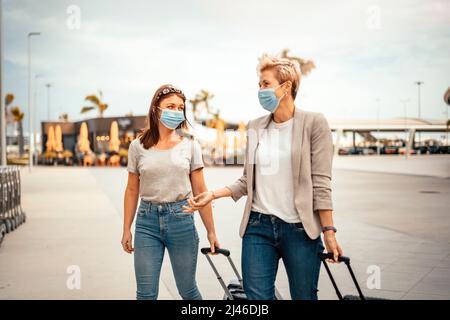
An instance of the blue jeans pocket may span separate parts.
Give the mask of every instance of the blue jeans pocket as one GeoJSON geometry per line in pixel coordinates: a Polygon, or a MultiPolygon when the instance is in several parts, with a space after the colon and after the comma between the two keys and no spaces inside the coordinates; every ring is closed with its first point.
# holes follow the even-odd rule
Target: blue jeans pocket
{"type": "Polygon", "coordinates": [[[146,209],[146,208],[141,205],[140,205],[138,209],[137,214],[139,216],[145,216],[147,210],[146,209]]]}
{"type": "Polygon", "coordinates": [[[305,230],[302,223],[293,223],[291,224],[294,229],[295,230],[299,232],[304,232],[305,230]]]}
{"type": "Polygon", "coordinates": [[[194,213],[188,213],[180,211],[174,211],[172,214],[175,218],[180,219],[193,219],[193,217],[194,213]]]}
{"type": "Polygon", "coordinates": [[[255,213],[251,213],[248,221],[248,225],[254,226],[259,224],[260,222],[260,214],[255,213]]]}

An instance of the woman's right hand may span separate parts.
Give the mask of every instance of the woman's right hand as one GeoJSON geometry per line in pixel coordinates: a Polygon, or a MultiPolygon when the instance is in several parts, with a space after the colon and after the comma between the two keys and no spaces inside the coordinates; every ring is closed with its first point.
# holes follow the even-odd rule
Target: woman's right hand
{"type": "Polygon", "coordinates": [[[134,248],[132,246],[132,235],[130,230],[125,230],[123,233],[123,235],[121,243],[124,251],[130,254],[134,251],[134,248]]]}
{"type": "Polygon", "coordinates": [[[192,198],[188,199],[189,206],[184,206],[183,208],[185,209],[184,212],[189,212],[191,213],[202,208],[207,205],[213,200],[214,200],[214,193],[211,191],[206,191],[202,193],[201,193],[196,196],[192,198]]]}

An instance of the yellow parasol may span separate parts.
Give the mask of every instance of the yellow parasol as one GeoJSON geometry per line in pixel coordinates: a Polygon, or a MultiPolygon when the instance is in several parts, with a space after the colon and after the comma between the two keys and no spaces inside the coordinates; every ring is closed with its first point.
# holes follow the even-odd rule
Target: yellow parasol
{"type": "Polygon", "coordinates": [[[53,126],[49,126],[47,134],[47,138],[46,147],[47,151],[54,151],[55,149],[55,133],[54,128],[53,126]]]}
{"type": "Polygon", "coordinates": [[[78,143],[79,149],[81,152],[90,153],[91,151],[88,136],[88,128],[86,122],[81,123],[79,138],[78,143]]]}
{"type": "Polygon", "coordinates": [[[119,150],[120,145],[119,132],[118,125],[117,121],[113,121],[111,124],[110,135],[109,150],[112,151],[118,152],[119,150]]]}
{"type": "Polygon", "coordinates": [[[62,135],[62,130],[60,125],[57,125],[55,131],[55,151],[57,152],[61,152],[65,149],[63,149],[62,135]]]}

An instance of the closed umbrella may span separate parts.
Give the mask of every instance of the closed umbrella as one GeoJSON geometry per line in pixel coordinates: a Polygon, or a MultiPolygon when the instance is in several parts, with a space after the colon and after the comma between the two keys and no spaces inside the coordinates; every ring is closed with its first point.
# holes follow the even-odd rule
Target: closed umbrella
{"type": "Polygon", "coordinates": [[[118,152],[119,150],[120,145],[119,132],[118,125],[117,121],[113,121],[111,124],[110,133],[109,150],[113,152],[118,152]]]}
{"type": "Polygon", "coordinates": [[[61,152],[65,149],[63,149],[62,135],[62,130],[60,125],[57,125],[55,131],[55,151],[57,152],[61,152]]]}
{"type": "Polygon", "coordinates": [[[53,126],[49,126],[47,134],[47,138],[46,147],[47,151],[54,151],[55,149],[55,133],[54,128],[53,126]]]}

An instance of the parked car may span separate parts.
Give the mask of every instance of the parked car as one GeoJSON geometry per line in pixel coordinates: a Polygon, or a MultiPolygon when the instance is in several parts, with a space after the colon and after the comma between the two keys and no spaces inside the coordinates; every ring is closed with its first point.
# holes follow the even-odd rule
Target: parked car
{"type": "Polygon", "coordinates": [[[442,154],[450,154],[450,146],[440,146],[439,149],[439,153],[442,154]]]}
{"type": "Polygon", "coordinates": [[[386,146],[382,148],[382,153],[385,154],[398,154],[398,151],[399,147],[395,146],[386,146]]]}
{"type": "Polygon", "coordinates": [[[362,148],[362,154],[367,155],[372,155],[377,153],[376,149],[375,147],[375,151],[372,147],[364,147],[366,148],[362,148]]]}
{"type": "Polygon", "coordinates": [[[339,148],[338,153],[340,155],[346,155],[350,154],[348,152],[348,148],[339,148]]]}
{"type": "MultiPolygon", "coordinates": [[[[407,151],[406,152],[407,148],[405,147],[401,147],[401,149],[400,147],[398,151],[399,153],[400,154],[405,155],[407,151]]],[[[416,150],[415,150],[411,148],[409,151],[409,154],[417,154],[416,150]]]]}
{"type": "Polygon", "coordinates": [[[413,148],[417,151],[417,154],[427,154],[428,152],[428,147],[426,146],[417,146],[413,148]]]}
{"type": "Polygon", "coordinates": [[[432,145],[428,147],[428,152],[431,154],[439,154],[440,152],[440,146],[436,145],[432,145]]]}

